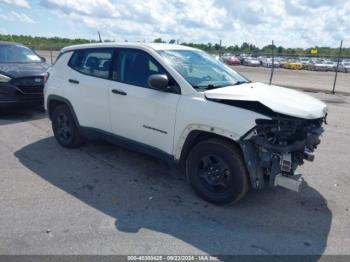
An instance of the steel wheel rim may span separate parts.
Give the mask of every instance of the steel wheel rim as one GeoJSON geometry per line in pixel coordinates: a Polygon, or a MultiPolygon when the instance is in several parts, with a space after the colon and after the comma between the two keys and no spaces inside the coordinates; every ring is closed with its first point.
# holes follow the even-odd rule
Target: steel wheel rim
{"type": "Polygon", "coordinates": [[[72,136],[72,130],[70,121],[66,114],[62,113],[57,116],[57,123],[58,127],[57,132],[60,140],[64,142],[68,141],[72,136]]]}
{"type": "Polygon", "coordinates": [[[206,155],[200,159],[198,164],[197,171],[198,176],[201,183],[205,188],[211,192],[216,193],[224,193],[229,189],[231,182],[232,178],[232,174],[226,162],[220,157],[216,155],[206,155]]]}

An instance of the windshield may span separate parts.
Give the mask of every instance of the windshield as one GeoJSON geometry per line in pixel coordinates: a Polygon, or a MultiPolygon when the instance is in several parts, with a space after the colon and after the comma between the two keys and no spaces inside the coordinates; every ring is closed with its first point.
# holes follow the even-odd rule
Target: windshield
{"type": "Polygon", "coordinates": [[[17,45],[0,45],[0,63],[23,63],[36,62],[40,62],[41,58],[37,55],[30,49],[26,47],[17,45]]]}
{"type": "Polygon", "coordinates": [[[200,89],[200,91],[244,83],[251,82],[246,78],[239,74],[221,62],[213,58],[203,51],[181,50],[163,50],[158,52],[172,68],[173,67],[179,73],[196,89],[200,89]]]}

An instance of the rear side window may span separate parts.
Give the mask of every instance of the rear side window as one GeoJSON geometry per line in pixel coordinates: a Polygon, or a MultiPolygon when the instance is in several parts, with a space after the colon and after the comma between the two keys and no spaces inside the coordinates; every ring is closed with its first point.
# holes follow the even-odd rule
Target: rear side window
{"type": "Polygon", "coordinates": [[[144,52],[139,50],[127,49],[120,49],[118,56],[118,67],[117,71],[118,81],[126,83],[133,85],[144,87],[148,87],[148,79],[150,75],[155,74],[166,74],[165,70],[160,66],[158,62],[153,59],[150,55],[144,52]]]}
{"type": "Polygon", "coordinates": [[[108,48],[109,49],[103,48],[99,49],[84,49],[75,51],[71,58],[69,62],[69,66],[80,73],[96,77],[108,79],[110,70],[112,57],[113,55],[114,49],[108,48]]]}

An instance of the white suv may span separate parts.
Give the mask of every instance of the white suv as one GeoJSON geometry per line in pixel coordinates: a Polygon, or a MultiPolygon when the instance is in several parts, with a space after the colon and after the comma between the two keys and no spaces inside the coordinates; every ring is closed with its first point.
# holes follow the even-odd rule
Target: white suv
{"type": "Polygon", "coordinates": [[[304,159],[313,160],[313,152],[319,142],[319,137],[323,130],[322,125],[325,120],[327,108],[323,102],[294,90],[252,82],[203,51],[180,45],[157,44],[102,43],[73,46],[64,48],[56,62],[49,72],[49,77],[45,87],[45,106],[51,120],[54,134],[59,144],[65,147],[72,148],[80,146],[85,141],[97,136],[118,144],[130,147],[178,164],[186,170],[188,178],[195,191],[203,198],[214,203],[223,204],[237,201],[244,196],[249,188],[260,189],[266,186],[280,185],[298,191],[301,184],[300,176],[294,174],[297,166],[302,164],[304,159]]]}

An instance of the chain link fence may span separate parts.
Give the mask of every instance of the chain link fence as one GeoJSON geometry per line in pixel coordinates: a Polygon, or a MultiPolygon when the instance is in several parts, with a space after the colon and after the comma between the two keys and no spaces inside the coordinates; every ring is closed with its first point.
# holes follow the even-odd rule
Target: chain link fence
{"type": "Polygon", "coordinates": [[[40,56],[44,58],[45,58],[46,62],[53,64],[59,54],[61,48],[62,50],[63,46],[61,47],[54,47],[36,46],[28,46],[32,49],[40,56]]]}
{"type": "MultiPolygon", "coordinates": [[[[242,53],[222,54],[220,59],[229,65],[235,70],[243,74],[253,81],[293,88],[311,92],[339,93],[349,95],[350,93],[350,56],[342,55],[342,49],[343,41],[342,41],[337,54],[318,54],[320,53],[299,55],[295,54],[286,54],[280,53],[276,54],[276,50],[271,49],[271,52],[260,52],[242,53]]],[[[271,46],[274,46],[273,41],[271,46]]]]}

